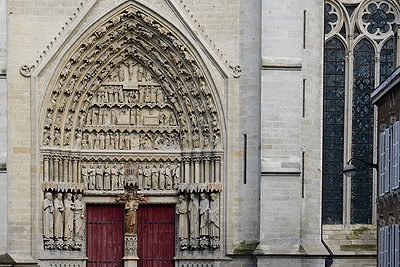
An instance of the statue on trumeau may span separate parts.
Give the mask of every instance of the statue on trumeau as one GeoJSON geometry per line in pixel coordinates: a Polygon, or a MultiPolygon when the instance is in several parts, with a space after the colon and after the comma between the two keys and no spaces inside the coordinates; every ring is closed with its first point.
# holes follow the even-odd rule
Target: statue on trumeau
{"type": "Polygon", "coordinates": [[[54,207],[53,203],[52,194],[51,192],[46,192],[45,194],[45,198],[43,202],[43,232],[45,240],[48,240],[54,237],[53,224],[53,217],[54,207]]]}
{"type": "Polygon", "coordinates": [[[125,221],[125,231],[126,235],[136,235],[137,233],[137,210],[139,206],[139,202],[135,199],[133,194],[129,196],[129,200],[126,202],[125,207],[126,214],[125,221]]]}

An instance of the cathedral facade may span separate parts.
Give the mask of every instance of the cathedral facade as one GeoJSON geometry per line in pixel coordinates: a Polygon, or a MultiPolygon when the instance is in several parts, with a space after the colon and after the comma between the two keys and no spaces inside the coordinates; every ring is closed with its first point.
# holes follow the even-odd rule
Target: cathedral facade
{"type": "Polygon", "coordinates": [[[354,158],[370,162],[377,162],[376,111],[369,101],[369,93],[390,75],[397,63],[394,27],[400,17],[399,1],[343,0],[316,1],[312,0],[128,0],[42,1],[0,0],[0,64],[0,143],[0,211],[0,265],[15,266],[203,266],[377,266],[377,172],[359,163],[356,176],[348,179],[342,172],[343,164],[354,158]]]}

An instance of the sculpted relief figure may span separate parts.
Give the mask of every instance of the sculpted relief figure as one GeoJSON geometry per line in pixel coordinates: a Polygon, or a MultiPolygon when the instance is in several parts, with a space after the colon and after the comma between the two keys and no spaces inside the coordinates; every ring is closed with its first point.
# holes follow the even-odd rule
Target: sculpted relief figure
{"type": "Polygon", "coordinates": [[[100,164],[99,163],[96,169],[96,189],[100,190],[103,189],[103,177],[104,171],[100,164]]]}
{"type": "Polygon", "coordinates": [[[67,195],[65,199],[64,200],[64,222],[65,220],[64,227],[64,239],[72,239],[73,235],[73,222],[75,205],[74,204],[72,201],[72,195],[71,193],[67,193],[67,195]]]}
{"type": "Polygon", "coordinates": [[[82,194],[78,194],[75,201],[74,218],[74,234],[76,239],[82,239],[84,236],[84,215],[83,208],[84,210],[84,205],[82,201],[82,194]]]}
{"type": "Polygon", "coordinates": [[[180,164],[178,163],[173,173],[174,175],[174,189],[176,190],[178,187],[179,182],[180,184],[180,164]]]}
{"type": "Polygon", "coordinates": [[[143,177],[144,177],[143,181],[143,185],[144,189],[150,189],[151,183],[151,171],[149,165],[146,165],[146,166],[143,172],[143,177]]]}
{"type": "Polygon", "coordinates": [[[206,197],[205,193],[201,193],[200,196],[201,197],[200,204],[200,233],[201,239],[205,240],[208,239],[209,233],[209,223],[208,225],[209,220],[208,216],[209,210],[209,201],[206,197]]]}
{"type": "Polygon", "coordinates": [[[92,163],[90,167],[89,168],[88,172],[89,178],[89,187],[88,185],[89,190],[94,190],[95,188],[96,183],[95,181],[96,171],[95,171],[93,163],[92,163]]]}
{"type": "Polygon", "coordinates": [[[188,208],[189,217],[190,235],[190,244],[192,248],[197,249],[198,247],[198,241],[200,236],[199,231],[199,202],[195,195],[196,194],[190,194],[190,200],[188,208]]]}
{"type": "Polygon", "coordinates": [[[180,241],[181,249],[184,250],[188,248],[188,240],[189,236],[188,219],[187,214],[188,210],[187,203],[186,203],[184,195],[180,195],[179,198],[179,202],[176,207],[176,212],[179,216],[179,237],[180,241]]]}
{"type": "Polygon", "coordinates": [[[219,220],[219,202],[216,194],[212,192],[210,196],[211,198],[210,208],[209,212],[210,230],[209,234],[211,239],[211,244],[212,248],[216,249],[220,247],[219,246],[218,242],[220,233],[219,231],[220,227],[219,220]]]}
{"type": "Polygon", "coordinates": [[[153,190],[157,190],[158,189],[159,175],[159,169],[158,171],[157,165],[154,165],[151,172],[152,172],[151,182],[152,184],[152,188],[153,190]]]}
{"type": "Polygon", "coordinates": [[[136,235],[137,233],[137,211],[139,204],[137,200],[135,199],[133,195],[130,195],[129,200],[125,205],[126,214],[125,223],[125,231],[126,235],[136,235]]]}
{"type": "Polygon", "coordinates": [[[171,190],[172,188],[173,182],[172,184],[172,179],[170,165],[169,162],[165,168],[165,176],[166,188],[167,190],[171,190]]]}
{"type": "Polygon", "coordinates": [[[104,171],[104,189],[106,190],[110,190],[111,188],[111,170],[108,165],[108,163],[106,163],[104,171]]]}
{"type": "Polygon", "coordinates": [[[114,164],[111,170],[111,176],[112,190],[118,190],[119,188],[119,182],[118,169],[116,165],[117,164],[114,164]]]}
{"type": "Polygon", "coordinates": [[[64,210],[64,206],[62,200],[62,193],[57,193],[56,198],[54,201],[54,236],[55,240],[62,239],[63,237],[63,227],[64,219],[63,221],[64,210]]]}
{"type": "Polygon", "coordinates": [[[51,192],[46,192],[45,194],[45,198],[43,204],[43,231],[45,240],[47,240],[54,237],[53,229],[53,215],[54,207],[53,203],[52,194],[51,192]]]}

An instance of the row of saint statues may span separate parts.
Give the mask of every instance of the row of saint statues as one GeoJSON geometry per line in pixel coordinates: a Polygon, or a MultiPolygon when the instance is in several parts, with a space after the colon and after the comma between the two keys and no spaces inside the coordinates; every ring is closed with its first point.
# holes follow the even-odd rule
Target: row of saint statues
{"type": "Polygon", "coordinates": [[[60,192],[56,193],[56,196],[53,200],[53,193],[46,191],[43,203],[43,229],[44,239],[57,241],[66,240],[82,240],[84,237],[85,226],[84,221],[84,205],[82,201],[82,194],[77,194],[74,201],[72,193],[68,193],[64,194],[60,192]]]}
{"type": "Polygon", "coordinates": [[[76,132],[75,136],[76,140],[75,147],[85,149],[95,149],[118,150],[168,150],[173,150],[180,149],[181,144],[179,134],[175,132],[167,133],[144,133],[138,134],[134,132],[133,133],[123,132],[84,132],[83,137],[81,132],[76,132]]]}
{"type": "Polygon", "coordinates": [[[219,249],[220,226],[219,215],[219,203],[218,196],[215,192],[208,195],[208,193],[200,193],[200,202],[197,194],[193,193],[189,194],[189,198],[187,201],[187,196],[183,195],[179,195],[179,202],[176,207],[176,212],[179,216],[179,232],[180,246],[181,250],[194,250],[219,249]]]}
{"type": "Polygon", "coordinates": [[[122,86],[106,86],[101,88],[100,88],[94,96],[92,103],[107,104],[135,103],[140,104],[146,104],[150,103],[153,104],[161,104],[166,103],[165,97],[162,90],[160,86],[141,86],[136,89],[123,89],[122,86]]]}
{"type": "Polygon", "coordinates": [[[172,167],[170,163],[164,164],[147,164],[139,165],[129,164],[126,169],[124,164],[111,164],[107,163],[103,164],[100,163],[96,164],[92,163],[88,166],[84,163],[81,168],[81,175],[85,190],[123,190],[126,184],[131,183],[137,185],[139,190],[176,190],[180,182],[180,163],[172,167]]]}
{"type": "MultiPolygon", "coordinates": [[[[99,108],[95,107],[91,107],[87,113],[85,124],[86,126],[97,125],[125,125],[148,126],[177,126],[177,122],[176,118],[174,114],[171,110],[167,108],[163,109],[151,109],[131,108],[127,107],[123,108],[115,107],[111,108],[107,107],[103,107],[99,108]]],[[[72,128],[72,119],[69,115],[66,123],[67,127],[72,128]]],[[[59,123],[54,124],[59,128],[59,123]]],[[[47,119],[49,123],[51,119],[47,119]]]]}

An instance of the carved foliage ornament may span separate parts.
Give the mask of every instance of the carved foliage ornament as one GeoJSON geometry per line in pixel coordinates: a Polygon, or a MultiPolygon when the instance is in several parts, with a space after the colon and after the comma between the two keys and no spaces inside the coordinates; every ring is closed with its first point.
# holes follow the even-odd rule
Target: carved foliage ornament
{"type": "MultiPolygon", "coordinates": [[[[128,7],[112,16],[91,33],[70,55],[53,85],[43,122],[43,146],[86,149],[173,149],[177,147],[181,149],[201,148],[206,149],[218,148],[221,144],[221,128],[213,97],[211,93],[209,81],[202,65],[184,40],[155,18],[133,7],[128,7]]],[[[234,67],[235,71],[240,75],[240,67],[234,67]]]]}

